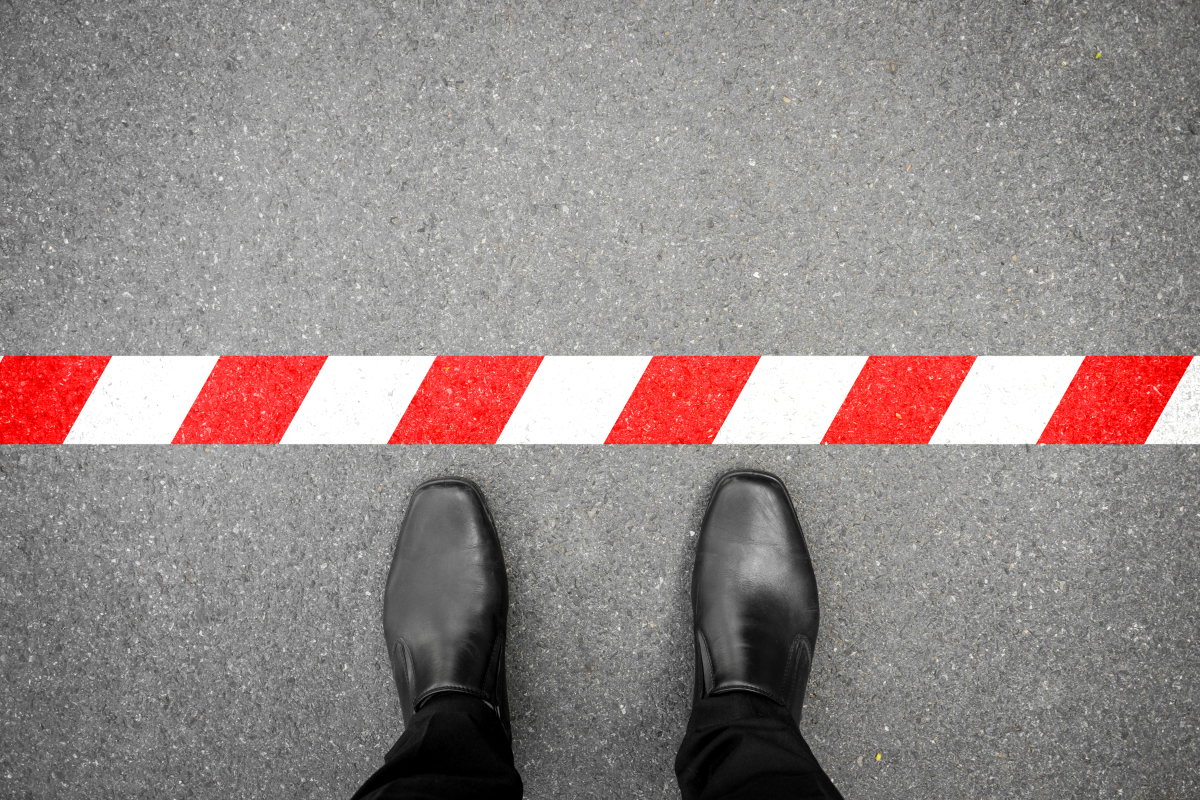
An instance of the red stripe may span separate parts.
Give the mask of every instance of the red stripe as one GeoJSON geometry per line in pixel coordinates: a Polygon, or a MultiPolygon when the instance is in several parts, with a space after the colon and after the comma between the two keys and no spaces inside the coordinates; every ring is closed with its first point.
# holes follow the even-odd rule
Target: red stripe
{"type": "Polygon", "coordinates": [[[1092,356],[1085,358],[1039,439],[1039,444],[1144,444],[1193,357],[1092,356]]]}
{"type": "Polygon", "coordinates": [[[760,357],[704,357],[658,356],[652,358],[606,440],[606,444],[711,444],[756,365],[760,357]]]}
{"type": "Polygon", "coordinates": [[[390,439],[390,444],[495,444],[542,360],[542,356],[442,356],[436,358],[390,439]]]}
{"type": "Polygon", "coordinates": [[[274,444],[279,442],[324,363],[326,356],[285,357],[223,356],[218,361],[173,440],[173,444],[274,444]]]}
{"type": "Polygon", "coordinates": [[[928,443],[974,362],[975,356],[931,357],[909,356],[871,356],[867,361],[825,435],[822,444],[923,444],[928,443]]]}
{"type": "Polygon", "coordinates": [[[62,444],[110,360],[110,356],[4,356],[0,361],[0,444],[62,444]]]}

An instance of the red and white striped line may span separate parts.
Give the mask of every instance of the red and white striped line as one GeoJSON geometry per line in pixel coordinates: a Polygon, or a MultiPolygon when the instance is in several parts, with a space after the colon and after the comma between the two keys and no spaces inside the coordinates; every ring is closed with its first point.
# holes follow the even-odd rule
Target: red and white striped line
{"type": "Polygon", "coordinates": [[[7,356],[0,359],[0,444],[487,444],[528,443],[577,444],[1200,444],[1200,369],[1190,356],[992,357],[946,356],[725,357],[721,356],[546,357],[530,356],[352,357],[296,356],[121,357],[7,356]]]}

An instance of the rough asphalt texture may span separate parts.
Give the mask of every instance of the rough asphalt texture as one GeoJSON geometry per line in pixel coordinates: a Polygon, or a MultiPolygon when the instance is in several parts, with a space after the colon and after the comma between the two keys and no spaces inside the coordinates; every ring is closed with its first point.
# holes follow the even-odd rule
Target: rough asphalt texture
{"type": "MultiPolygon", "coordinates": [[[[788,3],[597,4],[64,2],[0,2],[0,353],[202,354],[739,353],[1196,354],[1200,349],[1200,2],[788,3]]],[[[378,619],[384,571],[409,490],[426,477],[459,473],[482,483],[502,531],[512,583],[511,679],[517,756],[531,798],[677,797],[671,764],[688,715],[692,674],[688,580],[695,530],[712,481],[732,466],[775,470],[791,487],[817,566],[825,611],[803,731],[847,798],[946,797],[1188,798],[1199,794],[1200,447],[488,448],[0,447],[0,797],[348,797],[401,731],[378,619]]]]}

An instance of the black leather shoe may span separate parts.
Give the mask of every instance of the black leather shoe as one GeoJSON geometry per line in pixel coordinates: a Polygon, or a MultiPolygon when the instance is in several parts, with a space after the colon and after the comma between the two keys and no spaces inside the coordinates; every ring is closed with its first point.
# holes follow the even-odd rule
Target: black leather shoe
{"type": "Polygon", "coordinates": [[[798,520],[786,489],[778,478],[762,472],[738,471],[723,476],[714,490],[702,524],[693,573],[692,593],[696,651],[695,700],[732,691],[748,691],[763,695],[787,707],[798,724],[820,620],[816,578],[798,520]]]}
{"type": "Polygon", "coordinates": [[[414,491],[401,526],[385,590],[383,616],[384,631],[405,725],[429,698],[444,692],[460,692],[481,698],[495,709],[511,742],[505,678],[505,646],[508,603],[507,577],[499,539],[480,490],[471,482],[453,477],[425,482],[414,491]]]}

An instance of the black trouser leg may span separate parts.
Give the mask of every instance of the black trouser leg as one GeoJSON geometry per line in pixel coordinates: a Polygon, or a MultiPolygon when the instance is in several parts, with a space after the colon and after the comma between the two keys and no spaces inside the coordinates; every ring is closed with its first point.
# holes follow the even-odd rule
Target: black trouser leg
{"type": "Polygon", "coordinates": [[[495,711],[481,699],[462,693],[452,692],[434,696],[412,717],[410,724],[387,755],[385,765],[369,778],[354,796],[353,800],[379,800],[385,798],[403,798],[407,800],[476,800],[481,797],[502,800],[520,800],[523,793],[522,781],[515,767],[512,750],[495,711]]]}
{"type": "Polygon", "coordinates": [[[675,768],[684,800],[800,800],[811,798],[842,800],[841,795],[817,762],[787,709],[771,700],[755,693],[738,691],[710,697],[695,703],[686,733],[677,756],[675,768]]]}

